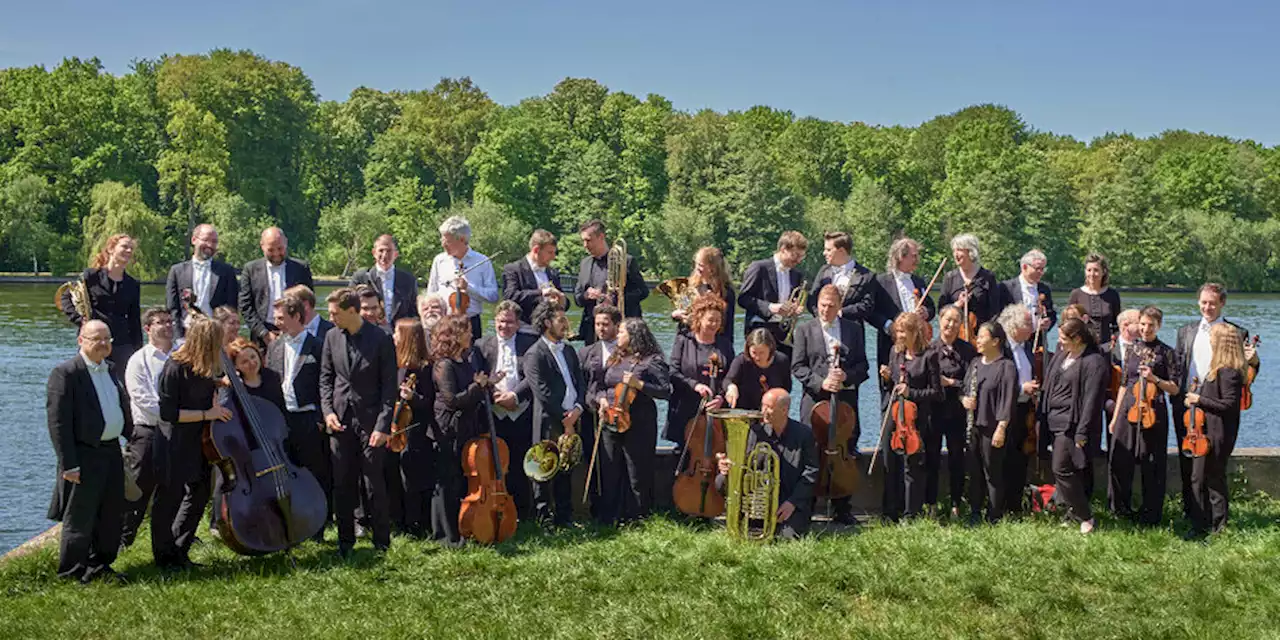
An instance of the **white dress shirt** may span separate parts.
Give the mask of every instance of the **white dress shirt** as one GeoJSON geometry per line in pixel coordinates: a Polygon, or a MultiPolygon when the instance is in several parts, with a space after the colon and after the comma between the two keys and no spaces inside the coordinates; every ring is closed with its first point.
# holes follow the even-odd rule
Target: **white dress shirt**
{"type": "MultiPolygon", "coordinates": [[[[893,277],[901,306],[902,312],[912,312],[915,308],[915,289],[911,274],[903,272],[893,271],[893,277]]],[[[897,318],[890,318],[886,320],[884,331],[889,332],[893,322],[897,318]]]]}
{"type": "Polygon", "coordinates": [[[832,282],[838,289],[842,297],[847,294],[856,265],[855,261],[851,259],[843,265],[839,266],[831,265],[832,282]]]}
{"type": "Polygon", "coordinates": [[[1033,373],[1031,363],[1026,354],[1024,347],[1024,343],[1014,342],[1010,341],[1009,345],[1012,352],[1014,361],[1018,375],[1019,387],[1019,394],[1022,394],[1021,385],[1031,381],[1033,373]]]}
{"type": "Polygon", "coordinates": [[[549,281],[550,280],[545,267],[539,267],[528,255],[525,258],[534,276],[539,289],[545,289],[549,281]]]}
{"type": "Polygon", "coordinates": [[[783,267],[776,254],[773,258],[776,274],[776,284],[778,292],[778,303],[784,303],[789,299],[791,292],[791,287],[790,270],[783,267]]]}
{"type": "Polygon", "coordinates": [[[1204,381],[1203,372],[1208,372],[1211,365],[1213,352],[1210,340],[1210,330],[1213,325],[1220,323],[1224,320],[1220,317],[1210,323],[1202,318],[1193,343],[1191,368],[1188,373],[1187,381],[1197,377],[1204,381]]]}
{"type": "Polygon", "coordinates": [[[315,314],[308,323],[304,326],[304,330],[313,337],[319,338],[318,334],[320,318],[319,314],[315,314]]]}
{"type": "Polygon", "coordinates": [[[196,299],[196,305],[207,315],[212,315],[211,300],[211,265],[209,260],[200,260],[193,257],[191,261],[192,267],[192,290],[196,299]]]}
{"type": "Polygon", "coordinates": [[[168,359],[168,354],[148,343],[130,357],[126,366],[125,381],[130,400],[132,415],[136,425],[158,426],[160,422],[158,399],[158,381],[165,363],[168,359]]]}
{"type": "Polygon", "coordinates": [[[385,271],[375,265],[374,269],[381,283],[385,317],[390,321],[394,315],[394,301],[395,267],[393,263],[389,269],[385,271]]]}
{"type": "Polygon", "coordinates": [[[830,323],[820,321],[823,333],[824,341],[827,355],[830,355],[834,347],[838,347],[842,345],[840,337],[840,328],[838,320],[830,323]]]}
{"type": "Polygon", "coordinates": [[[616,341],[603,341],[598,341],[601,345],[601,359],[602,365],[606,366],[613,353],[617,349],[616,341]]]}
{"type": "Polygon", "coordinates": [[[93,363],[82,352],[80,356],[87,366],[102,412],[104,427],[101,437],[102,442],[118,439],[123,431],[124,417],[117,388],[108,370],[108,366],[105,362],[99,363],[93,363]]]}
{"type": "Polygon", "coordinates": [[[295,378],[303,363],[304,356],[302,349],[307,333],[303,331],[296,336],[290,336],[286,334],[282,334],[279,339],[284,341],[286,352],[284,358],[284,370],[282,376],[282,388],[286,409],[292,413],[312,411],[316,409],[314,403],[303,406],[298,405],[294,384],[295,378]]]}
{"type": "MultiPolygon", "coordinates": [[[[465,315],[472,316],[481,314],[484,303],[495,303],[498,299],[498,287],[492,263],[488,263],[471,271],[464,276],[467,282],[470,302],[465,315]]],[[[453,282],[459,273],[458,260],[443,252],[434,257],[428,279],[427,292],[432,293],[443,291],[447,294],[454,291],[453,282]]],[[[462,260],[462,272],[486,260],[485,256],[469,248],[462,260]]]]}
{"type": "MultiPolygon", "coordinates": [[[[280,265],[273,265],[267,262],[268,294],[266,309],[269,310],[273,308],[274,302],[283,296],[283,292],[286,287],[285,274],[285,268],[286,264],[283,260],[280,265]]],[[[266,311],[259,310],[264,314],[266,311]]]]}
{"type": "Polygon", "coordinates": [[[553,342],[545,336],[541,338],[549,347],[556,360],[558,366],[562,377],[566,385],[566,389],[561,408],[566,413],[572,411],[577,406],[577,391],[573,381],[573,377],[567,365],[567,362],[563,353],[565,346],[564,342],[553,342]]]}
{"type": "MultiPolygon", "coordinates": [[[[505,376],[496,385],[497,390],[505,392],[513,392],[520,381],[520,374],[518,357],[515,342],[515,334],[506,339],[497,336],[497,360],[494,364],[494,372],[505,371],[505,376]]],[[[495,404],[493,408],[496,415],[501,418],[514,418],[520,416],[527,408],[527,402],[518,399],[516,410],[508,410],[501,406],[495,404]]]]}

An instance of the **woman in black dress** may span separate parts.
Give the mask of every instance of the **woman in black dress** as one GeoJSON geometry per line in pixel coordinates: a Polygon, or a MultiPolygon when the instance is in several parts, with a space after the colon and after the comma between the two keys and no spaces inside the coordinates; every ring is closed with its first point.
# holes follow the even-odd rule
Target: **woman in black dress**
{"type": "Polygon", "coordinates": [[[1018,377],[1015,364],[1005,355],[1006,335],[999,323],[989,322],[979,328],[976,341],[978,356],[972,361],[962,389],[962,404],[968,413],[969,479],[970,525],[981,523],[984,498],[987,503],[987,522],[996,523],[1003,515],[1005,507],[1003,465],[1008,426],[1013,417],[1018,393],[1018,377]]]}
{"type": "Polygon", "coordinates": [[[674,340],[670,362],[672,393],[668,404],[667,423],[663,437],[677,444],[678,450],[686,445],[686,424],[697,415],[700,404],[705,400],[708,410],[718,409],[723,403],[723,382],[728,362],[726,352],[722,351],[717,341],[717,334],[721,327],[724,301],[717,296],[704,294],[695,299],[689,314],[689,331],[677,335],[674,340]],[[714,380],[709,375],[713,358],[716,362],[717,374],[714,380]]]}
{"type": "Polygon", "coordinates": [[[911,517],[919,515],[924,499],[925,477],[925,462],[928,442],[940,443],[940,438],[931,437],[931,417],[933,406],[943,398],[937,354],[927,350],[928,343],[925,334],[926,323],[918,313],[905,312],[898,315],[893,324],[894,345],[887,365],[881,365],[880,375],[892,385],[891,400],[904,399],[917,404],[916,428],[924,446],[914,455],[894,453],[890,447],[890,436],[894,429],[894,417],[890,416],[879,445],[885,456],[887,468],[883,497],[883,514],[891,520],[898,521],[902,516],[911,517]]]}
{"type": "Polygon", "coordinates": [[[228,408],[216,402],[217,381],[223,377],[222,354],[223,335],[221,325],[206,316],[193,317],[184,342],[168,359],[159,377],[157,391],[161,423],[155,446],[157,455],[157,483],[152,511],[152,550],[156,565],[162,568],[185,568],[193,565],[188,554],[210,495],[210,466],[203,456],[202,439],[204,431],[213,420],[227,421],[232,415],[228,408]]]}
{"type": "Polygon", "coordinates": [[[427,345],[422,324],[418,318],[402,318],[396,322],[393,334],[399,367],[398,376],[401,400],[407,402],[413,416],[407,427],[405,449],[398,454],[389,452],[388,459],[398,458],[399,483],[403,486],[402,526],[406,532],[417,537],[425,536],[430,525],[430,511],[432,480],[432,447],[427,435],[434,425],[435,390],[433,384],[433,373],[429,365],[427,345]],[[413,373],[416,382],[410,386],[408,378],[413,373]]]}
{"type": "Polygon", "coordinates": [[[280,409],[282,417],[286,409],[281,377],[276,371],[262,368],[263,360],[258,346],[245,338],[237,337],[228,347],[228,353],[249,394],[267,400],[280,409]]]}
{"type": "Polygon", "coordinates": [[[607,523],[627,522],[646,517],[651,507],[657,432],[657,412],[655,400],[671,398],[672,389],[669,367],[662,357],[659,346],[644,321],[639,318],[627,318],[619,328],[616,350],[608,361],[603,380],[593,386],[588,398],[599,408],[598,415],[602,421],[599,470],[602,484],[598,513],[601,520],[607,523]],[[630,428],[620,432],[618,426],[604,418],[615,401],[615,391],[621,385],[636,392],[629,409],[630,428]]]}
{"type": "Polygon", "coordinates": [[[764,329],[755,329],[747,336],[744,352],[737,355],[729,366],[725,381],[725,398],[729,405],[736,408],[757,410],[761,408],[763,396],[770,388],[782,388],[790,392],[792,385],[789,357],[777,351],[773,335],[764,329]]]}
{"type": "MultiPolygon", "coordinates": [[[[723,300],[722,321],[716,337],[717,345],[725,356],[734,352],[734,314],[736,307],[736,296],[730,282],[728,269],[720,249],[713,247],[702,247],[694,254],[694,269],[688,278],[690,286],[700,295],[711,294],[723,300]]],[[[670,314],[677,322],[677,333],[681,335],[689,333],[690,319],[686,317],[684,311],[677,309],[670,314]]]]}
{"type": "Polygon", "coordinates": [[[940,336],[929,346],[938,361],[943,396],[933,409],[931,427],[926,438],[925,483],[925,504],[936,505],[938,501],[941,445],[945,436],[948,455],[948,475],[952,517],[958,517],[964,491],[966,456],[966,413],[961,401],[961,387],[970,363],[976,355],[976,350],[970,343],[958,339],[961,310],[950,304],[939,313],[940,336]]]}
{"type": "Polygon", "coordinates": [[[971,234],[961,234],[953,238],[950,244],[953,258],[958,268],[947,272],[943,279],[939,301],[939,308],[953,303],[964,310],[967,299],[967,311],[975,317],[977,324],[983,324],[994,318],[1001,309],[1001,295],[995,278],[991,271],[980,265],[979,243],[977,237],[971,234]]]}
{"type": "Polygon", "coordinates": [[[117,375],[123,376],[124,368],[131,355],[144,345],[140,311],[140,283],[125,271],[133,258],[135,242],[128,234],[116,234],[109,237],[101,250],[81,276],[85,283],[91,311],[90,317],[83,317],[72,302],[71,291],[65,291],[60,300],[60,306],[71,322],[79,327],[89,319],[103,320],[110,328],[113,341],[111,354],[105,358],[116,365],[117,375]]]}
{"type": "Polygon", "coordinates": [[[1109,265],[1105,256],[1096,253],[1088,255],[1085,261],[1085,283],[1070,293],[1068,304],[1079,304],[1085,313],[1087,326],[1093,332],[1099,346],[1109,353],[1112,337],[1118,330],[1118,316],[1122,311],[1121,300],[1118,292],[1109,288],[1109,265]]]}
{"type": "Polygon", "coordinates": [[[1072,318],[1062,322],[1059,328],[1059,348],[1047,367],[1041,393],[1040,410],[1052,438],[1052,464],[1058,498],[1068,506],[1070,517],[1080,522],[1080,533],[1085,534],[1092,532],[1096,525],[1084,481],[1084,474],[1089,473],[1088,455],[1090,434],[1099,433],[1105,390],[1097,381],[1110,373],[1108,361],[1098,348],[1093,335],[1081,320],[1072,318]]]}
{"type": "Polygon", "coordinates": [[[1210,342],[1213,353],[1208,373],[1199,389],[1185,394],[1186,404],[1204,412],[1205,434],[1210,443],[1207,456],[1194,458],[1192,462],[1191,486],[1195,507],[1192,511],[1194,520],[1188,538],[1195,538],[1224,531],[1228,518],[1228,492],[1226,469],[1238,435],[1241,414],[1240,401],[1246,364],[1245,354],[1238,328],[1226,323],[1218,323],[1210,328],[1210,342]]]}

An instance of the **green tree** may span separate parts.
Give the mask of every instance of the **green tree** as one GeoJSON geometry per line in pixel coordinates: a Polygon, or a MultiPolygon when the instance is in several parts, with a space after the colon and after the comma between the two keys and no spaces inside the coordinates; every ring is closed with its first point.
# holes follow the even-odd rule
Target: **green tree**
{"type": "Polygon", "coordinates": [[[360,265],[371,260],[371,251],[374,240],[380,235],[388,232],[389,226],[386,212],[383,207],[369,202],[355,201],[341,207],[332,206],[321,213],[319,224],[320,249],[312,254],[312,264],[315,272],[346,277],[360,265]]]}
{"type": "Polygon", "coordinates": [[[224,193],[229,161],[229,155],[226,149],[226,129],[211,112],[200,109],[189,100],[178,100],[170,105],[170,119],[165,129],[169,139],[169,145],[161,152],[156,164],[162,198],[175,209],[174,227],[181,229],[185,227],[186,236],[204,219],[202,212],[204,206],[214,197],[224,193]]]}
{"type": "Polygon", "coordinates": [[[165,245],[158,241],[165,236],[166,227],[164,218],[146,206],[142,198],[140,186],[131,186],[109,181],[94,186],[90,194],[90,211],[83,224],[83,240],[80,264],[87,263],[89,258],[98,251],[109,236],[119,233],[127,234],[136,240],[136,244],[131,272],[140,279],[154,279],[162,277],[166,272],[171,256],[166,256],[163,249],[165,245]]]}
{"type": "Polygon", "coordinates": [[[555,210],[552,199],[557,190],[558,160],[555,154],[565,133],[540,114],[546,108],[537,100],[527,100],[520,105],[503,110],[494,124],[482,134],[481,141],[466,162],[476,176],[475,199],[496,204],[531,227],[554,229],[555,210]]]}
{"type": "Polygon", "coordinates": [[[23,174],[12,179],[0,181],[0,244],[4,249],[8,268],[29,268],[34,273],[39,273],[41,264],[48,266],[49,246],[56,238],[46,221],[52,209],[52,195],[46,181],[34,175],[23,174]]]}
{"type": "Polygon", "coordinates": [[[272,220],[259,211],[237,194],[220,193],[211,197],[205,206],[206,219],[219,231],[219,252],[225,262],[239,267],[251,260],[262,257],[260,246],[261,231],[274,224],[272,220]]]}
{"type": "Polygon", "coordinates": [[[468,200],[473,176],[466,162],[480,142],[481,136],[497,107],[484,92],[474,85],[468,76],[458,79],[443,78],[431,91],[409,95],[405,100],[403,112],[395,127],[413,140],[422,161],[437,177],[448,206],[468,200]]]}

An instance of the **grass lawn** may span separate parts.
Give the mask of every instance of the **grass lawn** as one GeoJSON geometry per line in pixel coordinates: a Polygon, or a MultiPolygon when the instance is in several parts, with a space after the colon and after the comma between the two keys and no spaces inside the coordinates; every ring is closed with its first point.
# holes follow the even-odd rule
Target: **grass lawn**
{"type": "Polygon", "coordinates": [[[975,528],[921,521],[905,526],[869,525],[852,534],[831,534],[763,547],[736,543],[714,527],[681,523],[662,517],[620,531],[586,528],[545,536],[525,524],[514,541],[492,548],[471,547],[456,552],[401,536],[383,557],[362,542],[352,560],[340,563],[331,545],[305,544],[295,551],[296,571],[285,556],[241,559],[216,543],[194,548],[192,558],[208,567],[167,576],[152,569],[146,535],[114,565],[133,579],[129,586],[66,584],[53,576],[57,550],[51,547],[0,566],[0,638],[120,637],[133,639],[226,637],[331,638],[418,637],[690,637],[735,638],[918,637],[1223,638],[1280,637],[1280,501],[1258,496],[1233,503],[1232,529],[1206,543],[1183,543],[1174,527],[1149,531],[1104,518],[1097,533],[1086,538],[1046,517],[975,528]]]}

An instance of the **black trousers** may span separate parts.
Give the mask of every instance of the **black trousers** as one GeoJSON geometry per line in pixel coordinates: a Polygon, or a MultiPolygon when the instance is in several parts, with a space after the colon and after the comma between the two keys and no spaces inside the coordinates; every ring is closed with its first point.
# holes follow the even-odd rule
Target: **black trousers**
{"type": "Polygon", "coordinates": [[[327,439],[321,428],[322,418],[318,410],[300,412],[284,412],[289,433],[285,443],[286,453],[294,463],[309,470],[316,478],[325,492],[332,514],[332,479],[330,458],[327,439]]]}
{"type": "Polygon", "coordinates": [[[883,505],[883,515],[891,520],[896,521],[903,516],[912,517],[920,514],[924,499],[926,479],[925,460],[926,456],[923,451],[911,456],[897,454],[888,448],[883,448],[887,467],[882,499],[883,505]]]}
{"type": "Polygon", "coordinates": [[[345,431],[330,434],[330,448],[333,474],[333,490],[338,533],[339,547],[352,547],[355,542],[355,509],[360,500],[362,481],[364,486],[364,503],[372,528],[372,535],[374,547],[385,547],[390,545],[390,520],[383,467],[388,450],[384,447],[371,447],[368,443],[370,430],[351,425],[345,431]]]}
{"type": "Polygon", "coordinates": [[[430,516],[431,496],[434,483],[434,453],[431,442],[426,436],[426,426],[418,426],[410,430],[406,435],[406,448],[400,454],[390,454],[398,457],[400,477],[400,482],[403,488],[403,511],[404,527],[407,532],[416,536],[425,535],[430,527],[430,516]]]}
{"type": "Polygon", "coordinates": [[[801,538],[809,532],[812,518],[812,512],[808,507],[797,506],[791,517],[786,520],[777,523],[776,533],[776,537],[783,540],[795,540],[801,538]]]}
{"type": "Polygon", "coordinates": [[[473,343],[481,338],[483,334],[483,328],[481,319],[481,315],[478,314],[470,317],[471,330],[473,343]]]}
{"type": "Polygon", "coordinates": [[[1117,421],[1109,455],[1109,469],[1110,507],[1113,513],[1123,516],[1132,514],[1132,494],[1135,469],[1140,474],[1142,486],[1142,503],[1137,515],[1140,523],[1151,525],[1159,524],[1162,520],[1166,482],[1168,424],[1160,419],[1151,429],[1141,429],[1136,425],[1130,425],[1123,417],[1117,421]]]}
{"type": "Polygon", "coordinates": [[[602,480],[602,493],[600,497],[599,518],[604,523],[626,522],[646,517],[651,509],[657,432],[656,423],[633,422],[631,427],[625,434],[606,429],[601,432],[599,472],[602,480]]]}
{"type": "Polygon", "coordinates": [[[124,461],[129,473],[134,474],[142,494],[138,500],[126,503],[122,520],[121,545],[128,546],[132,544],[143,521],[155,490],[157,479],[155,453],[157,428],[151,425],[135,424],[126,446],[126,453],[124,461]]]}
{"type": "Polygon", "coordinates": [[[1026,423],[1027,416],[1032,410],[1032,404],[1019,402],[1015,405],[1014,416],[1006,430],[1006,438],[1003,468],[1005,509],[1005,513],[1017,513],[1022,510],[1024,490],[1027,484],[1028,466],[1030,458],[1024,451],[1023,447],[1028,433],[1026,423]]]}
{"type": "Polygon", "coordinates": [[[1006,502],[1004,496],[1004,474],[1003,467],[1006,450],[1009,446],[1008,437],[1004,446],[999,448],[993,446],[992,439],[995,431],[995,427],[976,427],[971,432],[971,440],[969,444],[969,499],[972,517],[980,517],[985,499],[987,508],[987,520],[993,523],[999,521],[1003,515],[1006,502]]]}
{"type": "Polygon", "coordinates": [[[534,440],[532,432],[532,408],[527,408],[522,414],[514,418],[495,418],[494,424],[497,435],[507,443],[510,454],[510,463],[508,473],[505,477],[506,487],[516,506],[520,518],[527,518],[533,514],[534,502],[532,496],[536,490],[531,488],[531,484],[523,469],[523,460],[534,440]]]}
{"type": "Polygon", "coordinates": [[[152,509],[152,520],[151,539],[153,556],[157,565],[162,566],[183,564],[188,561],[189,550],[194,541],[211,493],[210,467],[205,463],[198,477],[184,483],[164,480],[156,484],[152,509]]]}
{"type": "Polygon", "coordinates": [[[1058,498],[1069,507],[1071,516],[1078,521],[1092,520],[1093,516],[1091,505],[1084,488],[1084,477],[1089,469],[1088,460],[1090,456],[1087,450],[1076,445],[1074,439],[1061,434],[1055,434],[1052,447],[1052,465],[1058,498]]]}
{"type": "Polygon", "coordinates": [[[64,483],[70,486],[62,516],[62,527],[60,539],[58,573],[60,577],[85,580],[109,567],[116,558],[120,545],[121,521],[125,504],[123,467],[120,449],[116,441],[112,440],[95,447],[76,445],[81,480],[79,484],[64,483]]]}
{"type": "Polygon", "coordinates": [[[1228,518],[1228,501],[1229,491],[1227,477],[1227,466],[1235,445],[1238,434],[1238,429],[1230,429],[1225,430],[1209,427],[1206,433],[1209,443],[1209,451],[1206,456],[1198,458],[1190,458],[1192,470],[1191,479],[1191,490],[1193,498],[1193,515],[1192,524],[1195,530],[1220,532],[1225,528],[1228,518]]]}
{"type": "Polygon", "coordinates": [[[459,512],[466,484],[462,474],[460,455],[456,444],[452,441],[431,441],[434,458],[434,485],[432,491],[430,510],[430,519],[433,538],[449,546],[459,546],[463,543],[459,528],[459,512]]]}
{"type": "Polygon", "coordinates": [[[924,500],[925,504],[937,504],[939,500],[939,484],[941,472],[942,443],[945,437],[947,456],[947,475],[951,506],[958,509],[963,501],[966,463],[966,444],[965,439],[966,415],[960,403],[958,394],[953,400],[948,392],[948,398],[932,412],[930,429],[924,434],[926,455],[925,462],[925,479],[924,500]]]}

